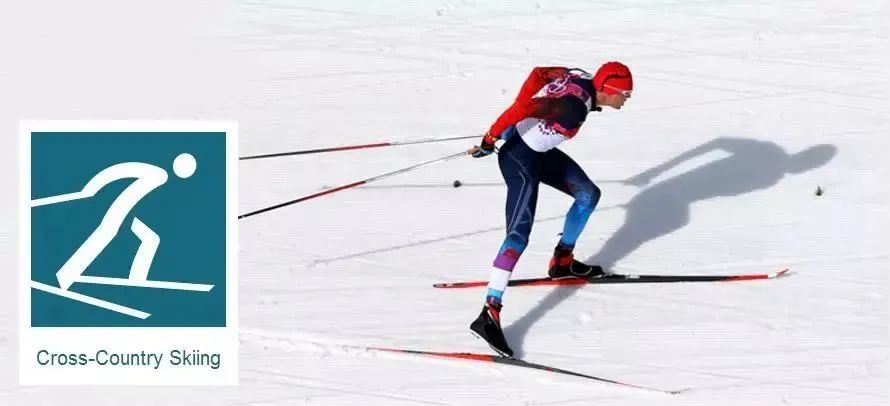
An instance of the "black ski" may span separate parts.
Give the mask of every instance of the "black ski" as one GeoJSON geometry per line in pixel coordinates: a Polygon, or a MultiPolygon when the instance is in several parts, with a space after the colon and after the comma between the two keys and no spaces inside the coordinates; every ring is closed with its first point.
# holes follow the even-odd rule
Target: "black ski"
{"type": "MultiPolygon", "coordinates": [[[[591,278],[580,278],[574,277],[557,279],[547,278],[516,279],[509,282],[509,286],[570,286],[592,284],[652,283],[701,282],[727,282],[772,279],[785,275],[790,270],[786,268],[778,272],[759,274],[713,275],[662,275],[608,274],[604,276],[591,278]]],[[[459,288],[470,288],[487,286],[488,281],[469,281],[465,282],[437,283],[432,286],[436,288],[452,289],[459,288]]]]}

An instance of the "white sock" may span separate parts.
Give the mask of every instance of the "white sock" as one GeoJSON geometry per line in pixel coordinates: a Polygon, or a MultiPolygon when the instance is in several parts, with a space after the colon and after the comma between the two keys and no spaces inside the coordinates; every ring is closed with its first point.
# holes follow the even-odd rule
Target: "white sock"
{"type": "Polygon", "coordinates": [[[507,271],[493,266],[489,278],[488,288],[486,296],[486,301],[490,301],[493,297],[496,303],[501,303],[503,294],[512,275],[512,271],[507,271]]]}

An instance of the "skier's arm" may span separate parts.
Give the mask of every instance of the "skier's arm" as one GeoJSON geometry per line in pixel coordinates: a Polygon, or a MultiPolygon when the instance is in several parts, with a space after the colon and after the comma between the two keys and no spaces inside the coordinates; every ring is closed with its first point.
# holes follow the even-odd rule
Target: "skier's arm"
{"type": "MultiPolygon", "coordinates": [[[[481,157],[489,155],[494,152],[495,142],[510,130],[513,125],[526,118],[531,117],[543,118],[559,114],[554,114],[554,104],[558,102],[552,99],[534,98],[523,103],[517,101],[506,111],[500,116],[498,120],[483,137],[479,146],[474,149],[470,154],[474,157],[481,157]]],[[[570,130],[565,130],[569,136],[573,135],[577,130],[577,125],[570,130]]]]}
{"type": "Polygon", "coordinates": [[[552,81],[569,73],[568,69],[564,67],[536,67],[531,72],[525,81],[520,91],[513,104],[502,113],[490,128],[483,142],[489,142],[493,144],[507,128],[515,124],[523,119],[534,115],[540,107],[540,103],[535,101],[533,97],[539,90],[552,81]]]}
{"type": "Polygon", "coordinates": [[[626,183],[642,186],[648,183],[661,174],[677,166],[686,161],[715,150],[723,148],[724,143],[722,138],[718,138],[686,151],[675,157],[655,167],[646,170],[626,180],[626,183]]]}
{"type": "Polygon", "coordinates": [[[516,102],[531,100],[534,95],[545,85],[552,81],[569,74],[569,69],[564,67],[535,67],[530,73],[528,77],[525,81],[519,93],[516,98],[516,102]]]}
{"type": "Polygon", "coordinates": [[[547,84],[558,78],[569,74],[569,69],[562,67],[535,67],[527,78],[514,102],[502,113],[484,136],[479,146],[474,148],[470,154],[474,157],[484,157],[494,152],[495,143],[507,129],[525,118],[542,116],[548,110],[544,100],[532,98],[536,93],[547,84]]]}

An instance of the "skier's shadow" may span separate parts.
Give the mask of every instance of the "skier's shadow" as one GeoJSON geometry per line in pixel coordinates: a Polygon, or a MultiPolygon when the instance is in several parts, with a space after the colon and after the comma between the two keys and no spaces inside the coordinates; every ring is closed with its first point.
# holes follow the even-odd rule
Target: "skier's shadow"
{"type": "MultiPolygon", "coordinates": [[[[605,269],[609,269],[647,242],[681,229],[689,223],[691,203],[722,196],[733,196],[768,188],[776,184],[787,174],[801,173],[825,165],[836,155],[837,149],[832,145],[816,145],[791,155],[772,142],[740,138],[720,137],[683,153],[659,165],[628,179],[627,183],[643,186],[660,174],[689,160],[713,151],[723,151],[730,156],[703,165],[643,189],[626,204],[626,216],[624,224],[606,241],[599,252],[582,262],[602,265],[605,269]]],[[[555,288],[526,314],[505,328],[505,334],[518,357],[522,355],[524,339],[529,329],[549,311],[571,296],[583,286],[555,288]]],[[[726,222],[745,221],[741,218],[733,218],[732,213],[726,213],[726,222]]]]}

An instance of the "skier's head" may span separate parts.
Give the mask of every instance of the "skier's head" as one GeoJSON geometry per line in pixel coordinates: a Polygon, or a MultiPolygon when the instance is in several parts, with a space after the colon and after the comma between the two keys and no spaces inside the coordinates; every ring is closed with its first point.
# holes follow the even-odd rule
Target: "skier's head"
{"type": "Polygon", "coordinates": [[[596,101],[598,106],[608,106],[619,110],[630,96],[633,89],[633,81],[631,72],[627,66],[619,62],[612,61],[604,64],[600,67],[592,79],[593,85],[596,91],[596,101]]]}
{"type": "Polygon", "coordinates": [[[183,178],[187,178],[191,176],[195,172],[197,164],[195,158],[191,154],[185,153],[181,153],[174,159],[173,164],[173,171],[178,177],[183,178]]]}
{"type": "Polygon", "coordinates": [[[828,162],[836,155],[837,149],[835,146],[827,144],[819,144],[796,153],[790,156],[786,169],[787,173],[800,173],[823,166],[828,162]]]}

